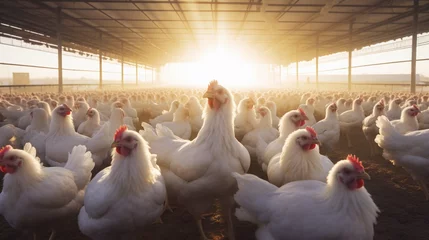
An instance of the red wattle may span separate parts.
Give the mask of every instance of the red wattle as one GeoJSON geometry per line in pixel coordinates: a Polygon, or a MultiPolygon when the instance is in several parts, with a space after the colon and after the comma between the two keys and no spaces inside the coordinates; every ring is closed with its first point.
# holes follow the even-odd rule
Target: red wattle
{"type": "Polygon", "coordinates": [[[212,98],[208,98],[208,103],[210,108],[213,109],[213,105],[214,99],[212,98]]]}
{"type": "Polygon", "coordinates": [[[363,179],[359,179],[357,180],[357,184],[356,188],[358,189],[364,186],[364,180],[363,179]]]}
{"type": "Polygon", "coordinates": [[[127,148],[125,147],[116,147],[116,152],[121,155],[126,157],[127,156],[129,155],[131,151],[127,148]]]}

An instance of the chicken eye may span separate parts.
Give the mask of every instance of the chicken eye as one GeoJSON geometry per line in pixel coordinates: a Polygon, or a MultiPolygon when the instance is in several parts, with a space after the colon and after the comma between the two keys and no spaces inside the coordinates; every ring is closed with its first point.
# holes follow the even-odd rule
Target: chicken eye
{"type": "Polygon", "coordinates": [[[222,89],[218,89],[220,90],[217,90],[218,95],[219,94],[223,94],[223,90],[222,89]]]}
{"type": "Polygon", "coordinates": [[[307,140],[309,138],[305,136],[302,137],[303,140],[307,140]]]}
{"type": "Polygon", "coordinates": [[[351,172],[349,169],[345,168],[343,172],[347,175],[349,175],[351,172]]]}

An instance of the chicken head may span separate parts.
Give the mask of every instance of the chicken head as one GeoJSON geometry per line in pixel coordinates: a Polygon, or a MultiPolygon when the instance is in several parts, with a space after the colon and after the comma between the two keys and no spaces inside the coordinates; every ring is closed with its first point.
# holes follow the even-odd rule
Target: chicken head
{"type": "Polygon", "coordinates": [[[311,150],[315,148],[317,144],[321,144],[320,143],[317,137],[317,134],[314,129],[310,127],[306,127],[306,131],[302,131],[302,133],[298,135],[296,139],[296,143],[305,151],[311,150]]]}
{"type": "Polygon", "coordinates": [[[70,107],[67,106],[69,105],[63,104],[59,106],[53,111],[55,112],[61,116],[66,117],[64,116],[70,115],[72,111],[70,107]]]}
{"type": "Polygon", "coordinates": [[[227,92],[223,87],[218,84],[217,80],[212,80],[214,81],[211,81],[206,92],[203,96],[203,98],[208,98],[208,104],[211,110],[218,110],[222,107],[221,106],[225,104],[229,101],[229,97],[227,92]]]}
{"type": "Polygon", "coordinates": [[[110,147],[115,148],[117,153],[125,157],[131,154],[133,150],[137,147],[139,142],[137,138],[134,137],[131,131],[128,131],[127,127],[124,125],[120,127],[119,127],[116,132],[114,136],[114,141],[110,147]]]}
{"type": "Polygon", "coordinates": [[[407,114],[412,117],[413,117],[417,116],[420,112],[420,109],[414,104],[413,106],[408,108],[407,110],[407,114]]]}
{"type": "Polygon", "coordinates": [[[18,168],[22,165],[22,158],[14,153],[12,146],[8,145],[0,149],[0,170],[4,173],[8,173],[12,174],[16,172],[18,168]]]}
{"type": "Polygon", "coordinates": [[[348,155],[347,159],[342,161],[345,161],[340,164],[341,167],[333,169],[337,171],[337,174],[336,174],[338,181],[345,185],[349,190],[355,190],[360,188],[364,186],[364,180],[370,180],[370,177],[365,171],[361,161],[356,156],[352,155],[348,155]]]}

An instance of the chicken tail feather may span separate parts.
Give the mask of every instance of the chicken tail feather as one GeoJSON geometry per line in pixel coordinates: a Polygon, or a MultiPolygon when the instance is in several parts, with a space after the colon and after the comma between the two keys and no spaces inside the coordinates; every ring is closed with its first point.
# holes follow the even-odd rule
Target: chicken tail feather
{"type": "Polygon", "coordinates": [[[68,156],[68,160],[64,168],[65,168],[73,172],[75,179],[76,184],[81,190],[86,186],[90,179],[92,174],[91,172],[95,165],[94,161],[93,161],[91,152],[87,152],[87,148],[83,145],[79,145],[74,147],[72,151],[68,156]]]}

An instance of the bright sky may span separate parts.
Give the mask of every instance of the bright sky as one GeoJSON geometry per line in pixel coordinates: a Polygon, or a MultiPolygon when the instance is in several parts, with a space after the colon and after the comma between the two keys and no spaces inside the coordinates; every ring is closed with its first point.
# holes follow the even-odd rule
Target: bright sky
{"type": "MultiPolygon", "coordinates": [[[[251,64],[246,61],[245,51],[230,46],[226,48],[220,44],[216,49],[209,49],[201,55],[200,61],[195,63],[171,63],[161,67],[161,81],[178,82],[189,84],[204,83],[213,78],[219,79],[232,85],[247,85],[255,83],[264,83],[266,79],[274,74],[270,65],[251,64]]],[[[15,40],[0,37],[0,62],[57,67],[57,61],[56,50],[31,45],[15,40]]],[[[392,61],[407,60],[411,58],[410,38],[406,38],[402,41],[390,42],[380,44],[354,52],[353,66],[392,61]],[[392,45],[400,50],[382,52],[392,45]],[[373,54],[363,54],[369,51],[373,54]]],[[[63,51],[63,68],[92,70],[96,72],[64,71],[63,75],[66,83],[81,82],[96,83],[98,79],[98,56],[85,57],[63,51]]],[[[32,80],[39,78],[49,78],[56,83],[57,70],[9,66],[0,65],[0,80],[11,79],[13,72],[29,72],[32,80]]],[[[323,70],[347,67],[347,53],[341,53],[320,58],[319,63],[320,75],[346,75],[348,70],[325,71],[323,70]]],[[[353,74],[410,74],[410,63],[401,63],[359,68],[353,68],[353,74]]],[[[103,81],[120,81],[120,65],[117,61],[103,60],[103,81]]],[[[425,34],[419,37],[418,59],[429,58],[429,34],[425,34]]],[[[300,75],[314,75],[315,63],[314,58],[312,62],[300,62],[300,75]]],[[[131,66],[125,65],[125,82],[135,83],[135,65],[131,66]]],[[[417,65],[417,73],[429,76],[429,61],[419,61],[417,65]]],[[[139,81],[151,81],[152,77],[149,70],[144,74],[144,68],[139,68],[139,81]]],[[[282,79],[286,79],[286,74],[295,75],[295,64],[290,64],[288,72],[283,65],[282,79]]]]}

